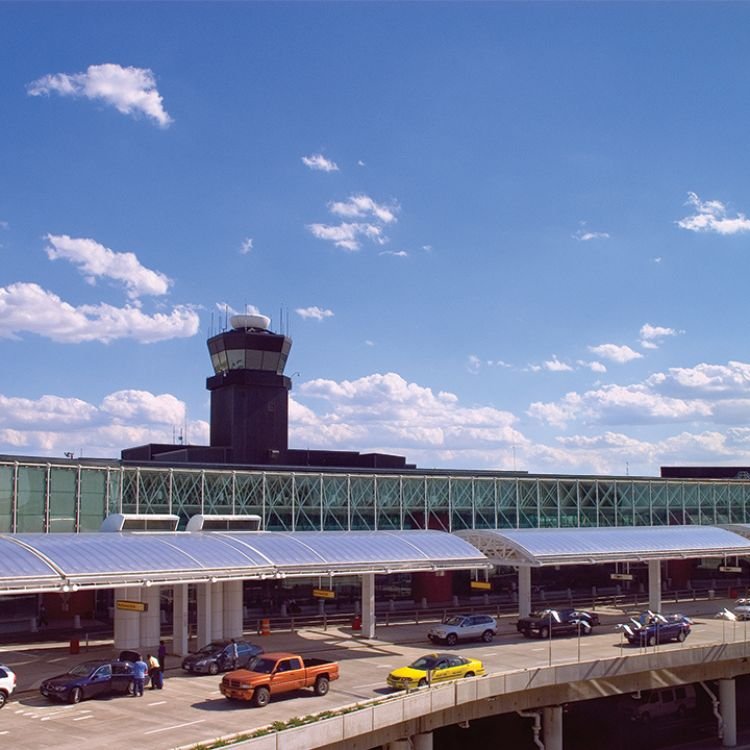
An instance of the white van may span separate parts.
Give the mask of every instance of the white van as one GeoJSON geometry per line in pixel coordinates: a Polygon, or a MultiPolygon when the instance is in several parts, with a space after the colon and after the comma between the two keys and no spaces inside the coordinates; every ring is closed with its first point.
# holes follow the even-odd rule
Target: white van
{"type": "Polygon", "coordinates": [[[695,710],[696,706],[696,695],[694,685],[681,685],[662,689],[647,690],[632,694],[626,701],[625,708],[632,721],[648,722],[653,719],[671,716],[677,716],[682,717],[695,710]]]}

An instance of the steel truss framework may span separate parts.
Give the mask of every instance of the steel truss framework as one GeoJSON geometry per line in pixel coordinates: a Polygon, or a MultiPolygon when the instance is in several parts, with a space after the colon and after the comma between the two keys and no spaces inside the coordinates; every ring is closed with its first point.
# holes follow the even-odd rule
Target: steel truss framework
{"type": "Polygon", "coordinates": [[[438,474],[360,474],[138,467],[122,466],[117,462],[58,462],[0,460],[0,532],[94,531],[108,513],[171,513],[185,520],[195,514],[259,514],[264,529],[281,531],[438,529],[451,532],[475,528],[540,528],[750,524],[750,480],[712,481],[622,477],[504,475],[438,474]]]}

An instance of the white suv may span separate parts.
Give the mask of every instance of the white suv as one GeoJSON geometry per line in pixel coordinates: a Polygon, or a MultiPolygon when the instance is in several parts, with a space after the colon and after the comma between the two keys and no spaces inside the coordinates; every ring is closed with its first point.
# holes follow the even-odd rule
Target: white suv
{"type": "Polygon", "coordinates": [[[494,617],[487,615],[457,615],[447,618],[443,623],[433,626],[428,632],[428,638],[433,642],[443,642],[450,646],[454,645],[460,640],[480,639],[486,643],[491,642],[497,630],[497,623],[494,617]]]}
{"type": "Polygon", "coordinates": [[[4,665],[0,664],[0,709],[4,706],[8,698],[13,692],[16,686],[16,675],[11,669],[4,665]]]}

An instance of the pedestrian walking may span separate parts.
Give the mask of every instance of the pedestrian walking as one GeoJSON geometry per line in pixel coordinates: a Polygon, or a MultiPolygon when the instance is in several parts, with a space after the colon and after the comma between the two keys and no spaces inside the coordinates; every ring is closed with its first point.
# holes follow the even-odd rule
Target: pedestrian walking
{"type": "Polygon", "coordinates": [[[166,665],[166,646],[164,640],[160,640],[158,649],[157,653],[157,657],[159,662],[161,674],[161,678],[162,682],[165,677],[166,665]]]}
{"type": "Polygon", "coordinates": [[[230,655],[232,662],[232,668],[236,670],[238,666],[239,657],[238,652],[238,646],[235,639],[231,639],[231,646],[230,655]]]}
{"type": "Polygon", "coordinates": [[[147,664],[140,656],[133,666],[134,670],[133,674],[134,688],[133,696],[136,697],[143,696],[145,680],[149,668],[147,664]]]}
{"type": "Polygon", "coordinates": [[[158,689],[160,678],[160,664],[156,656],[148,653],[146,661],[148,666],[148,672],[150,679],[150,690],[158,689]]]}

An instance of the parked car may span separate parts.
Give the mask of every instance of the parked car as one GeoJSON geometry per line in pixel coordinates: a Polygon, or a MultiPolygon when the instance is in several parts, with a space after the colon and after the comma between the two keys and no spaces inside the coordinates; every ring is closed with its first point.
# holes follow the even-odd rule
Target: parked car
{"type": "Polygon", "coordinates": [[[647,722],[652,719],[675,715],[683,717],[694,712],[697,702],[695,689],[693,685],[681,685],[673,687],[642,691],[623,699],[623,709],[626,716],[632,721],[647,722]]]}
{"type": "Polygon", "coordinates": [[[77,704],[82,700],[96,696],[114,693],[129,694],[134,693],[134,673],[133,664],[128,661],[100,661],[84,662],[72,668],[69,672],[46,679],[41,683],[40,690],[41,694],[51,700],[58,700],[77,704]]]}
{"type": "Polygon", "coordinates": [[[253,705],[260,707],[267,705],[272,695],[312,687],[315,694],[321,696],[328,693],[330,681],[339,679],[339,666],[337,662],[314,658],[303,659],[300,655],[288,653],[269,653],[252,661],[250,669],[235,670],[223,676],[220,688],[221,693],[230,700],[238,700],[251,701],[253,705]]]}
{"type": "Polygon", "coordinates": [[[184,658],[182,662],[182,668],[189,672],[215,675],[221,672],[242,667],[248,667],[253,659],[263,653],[263,648],[246,641],[236,641],[237,651],[237,664],[233,663],[232,653],[234,644],[229,640],[224,640],[211,643],[184,658]]]}
{"type": "Polygon", "coordinates": [[[485,642],[491,642],[497,630],[497,622],[494,617],[487,615],[457,615],[448,618],[443,622],[430,628],[428,635],[429,640],[433,642],[443,642],[450,646],[454,645],[460,640],[473,640],[480,639],[485,642]]]}
{"type": "Polygon", "coordinates": [[[10,668],[0,663],[0,709],[4,706],[10,695],[14,692],[16,685],[16,675],[10,668]]]}
{"type": "Polygon", "coordinates": [[[518,631],[523,634],[525,638],[538,637],[543,639],[553,635],[587,635],[591,633],[594,626],[599,625],[599,617],[597,613],[571,608],[547,609],[519,619],[516,626],[518,631]]]}
{"type": "Polygon", "coordinates": [[[740,598],[736,600],[733,611],[738,620],[750,620],[750,598],[740,598]]]}
{"type": "Polygon", "coordinates": [[[671,641],[683,642],[690,633],[692,626],[692,620],[681,614],[662,615],[658,613],[646,612],[636,618],[631,618],[631,622],[620,626],[630,644],[642,646],[652,646],[671,641]]]}
{"type": "Polygon", "coordinates": [[[391,688],[400,689],[408,689],[459,678],[479,676],[486,673],[482,661],[454,654],[444,653],[431,653],[421,657],[408,666],[394,670],[387,676],[387,683],[391,688]]]}

